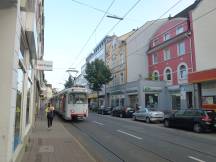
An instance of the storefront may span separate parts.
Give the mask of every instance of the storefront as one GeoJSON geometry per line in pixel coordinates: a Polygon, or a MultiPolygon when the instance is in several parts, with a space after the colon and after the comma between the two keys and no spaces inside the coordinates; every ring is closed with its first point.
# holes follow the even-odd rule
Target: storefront
{"type": "Polygon", "coordinates": [[[159,98],[159,94],[162,90],[162,88],[160,87],[146,86],[145,85],[143,90],[145,94],[145,107],[149,108],[153,108],[157,109],[158,107],[159,98]]]}
{"type": "Polygon", "coordinates": [[[168,89],[168,95],[170,99],[171,110],[180,110],[181,108],[181,99],[180,86],[178,85],[174,86],[169,86],[168,89]]]}
{"type": "Polygon", "coordinates": [[[121,94],[111,95],[111,107],[120,106],[125,106],[125,96],[122,92],[121,94]]]}
{"type": "Polygon", "coordinates": [[[195,95],[196,99],[196,107],[200,107],[206,109],[212,109],[216,111],[216,69],[210,69],[212,70],[208,70],[196,72],[189,74],[189,81],[191,84],[192,82],[195,88],[196,86],[196,91],[195,95]]]}

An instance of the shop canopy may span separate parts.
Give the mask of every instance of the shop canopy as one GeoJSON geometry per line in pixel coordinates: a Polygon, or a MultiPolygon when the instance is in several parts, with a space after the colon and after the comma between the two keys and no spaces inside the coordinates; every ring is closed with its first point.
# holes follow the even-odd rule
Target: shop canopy
{"type": "Polygon", "coordinates": [[[189,73],[188,79],[189,83],[199,83],[203,82],[208,81],[216,80],[216,69],[211,69],[209,70],[199,71],[197,72],[189,73]]]}

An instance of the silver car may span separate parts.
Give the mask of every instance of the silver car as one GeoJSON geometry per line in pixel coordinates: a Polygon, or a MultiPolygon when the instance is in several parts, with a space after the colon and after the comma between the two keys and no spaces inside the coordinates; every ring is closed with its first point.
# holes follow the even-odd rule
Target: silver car
{"type": "Polygon", "coordinates": [[[164,113],[155,109],[141,108],[139,110],[134,113],[133,114],[133,120],[142,120],[148,122],[146,123],[157,122],[162,122],[164,119],[164,113]]]}

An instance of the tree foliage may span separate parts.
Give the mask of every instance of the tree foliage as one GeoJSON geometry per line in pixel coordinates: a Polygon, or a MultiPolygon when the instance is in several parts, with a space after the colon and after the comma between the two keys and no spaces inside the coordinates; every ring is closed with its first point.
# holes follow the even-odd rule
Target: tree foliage
{"type": "Polygon", "coordinates": [[[112,75],[110,69],[105,65],[104,61],[97,59],[96,60],[90,63],[87,63],[86,70],[85,69],[86,75],[84,77],[88,82],[89,88],[95,91],[99,92],[101,90],[102,86],[108,83],[112,80],[112,75]]]}
{"type": "Polygon", "coordinates": [[[68,79],[65,84],[64,83],[65,88],[69,88],[73,86],[74,85],[74,81],[71,75],[70,75],[68,79]]]}

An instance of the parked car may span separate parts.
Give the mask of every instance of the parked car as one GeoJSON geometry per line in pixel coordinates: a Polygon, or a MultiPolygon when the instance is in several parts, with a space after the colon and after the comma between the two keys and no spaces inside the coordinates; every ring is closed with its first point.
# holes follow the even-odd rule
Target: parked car
{"type": "Polygon", "coordinates": [[[209,130],[212,130],[216,128],[216,117],[214,111],[210,110],[198,109],[188,109],[184,110],[179,110],[172,114],[164,118],[164,126],[167,127],[175,127],[189,129],[193,130],[193,131],[198,133],[209,130]]]}
{"type": "Polygon", "coordinates": [[[131,118],[133,113],[135,112],[133,108],[129,107],[119,106],[115,107],[112,109],[111,115],[113,116],[117,116],[123,118],[127,117],[130,118],[131,118]]]}
{"type": "Polygon", "coordinates": [[[164,119],[164,113],[161,111],[156,110],[156,109],[140,108],[139,110],[134,113],[133,114],[133,120],[142,120],[148,122],[146,123],[157,122],[162,122],[164,119]]]}
{"type": "Polygon", "coordinates": [[[101,106],[98,110],[98,114],[106,115],[107,113],[107,115],[111,114],[111,107],[109,107],[101,106]]]}

